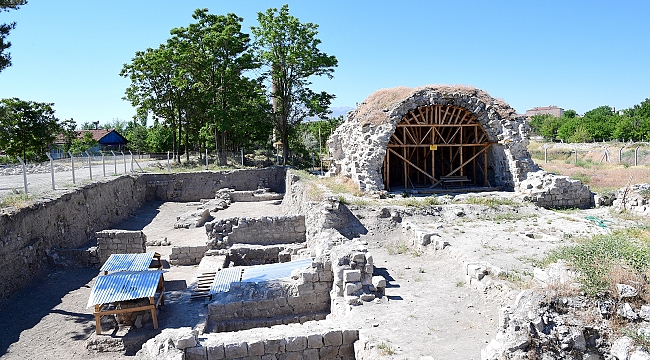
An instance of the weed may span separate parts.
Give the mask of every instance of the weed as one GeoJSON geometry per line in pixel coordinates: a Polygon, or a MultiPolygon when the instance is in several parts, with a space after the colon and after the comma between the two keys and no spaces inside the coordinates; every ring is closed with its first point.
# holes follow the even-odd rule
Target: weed
{"type": "Polygon", "coordinates": [[[393,348],[390,345],[383,342],[382,343],[377,346],[377,347],[380,351],[380,355],[384,356],[385,355],[391,355],[395,354],[395,352],[393,348]]]}
{"type": "Polygon", "coordinates": [[[421,198],[416,198],[412,197],[401,200],[397,202],[397,205],[408,207],[414,207],[419,208],[423,207],[439,205],[441,204],[437,197],[433,197],[429,197],[421,198]]]}
{"type": "Polygon", "coordinates": [[[26,193],[15,193],[0,199],[0,207],[10,207],[23,208],[27,206],[31,203],[35,196],[29,193],[25,194],[26,193]]]}
{"type": "Polygon", "coordinates": [[[487,206],[491,208],[497,207],[501,205],[512,206],[516,207],[521,205],[520,203],[510,199],[497,198],[472,196],[465,199],[460,203],[470,204],[487,206]]]}
{"type": "Polygon", "coordinates": [[[455,283],[456,287],[463,287],[465,283],[464,281],[458,281],[455,283]]]}
{"type": "Polygon", "coordinates": [[[635,345],[640,347],[646,351],[650,351],[650,336],[643,332],[636,331],[629,328],[625,328],[620,331],[623,335],[630,337],[633,341],[635,345]]]}
{"type": "Polygon", "coordinates": [[[571,176],[572,179],[577,180],[578,180],[584,184],[589,184],[591,181],[591,176],[587,174],[580,172],[578,172],[578,173],[571,176]]]}
{"type": "Polygon", "coordinates": [[[349,203],[347,199],[342,195],[338,195],[338,201],[342,204],[348,205],[349,203]]]}
{"type": "Polygon", "coordinates": [[[419,273],[425,273],[425,272],[424,268],[420,267],[419,269],[419,273]]]}

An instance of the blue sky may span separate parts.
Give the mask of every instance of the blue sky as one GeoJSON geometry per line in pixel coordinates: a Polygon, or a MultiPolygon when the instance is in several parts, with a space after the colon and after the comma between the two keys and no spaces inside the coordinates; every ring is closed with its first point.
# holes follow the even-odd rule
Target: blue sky
{"type": "MultiPolygon", "coordinates": [[[[581,113],[602,105],[623,109],[639,103],[650,95],[650,1],[427,1],[289,1],[290,13],[302,21],[318,24],[322,51],[337,57],[339,64],[332,80],[314,78],[314,90],[335,93],[334,107],[353,107],[377,89],[399,86],[412,87],[429,84],[461,84],[472,85],[506,101],[520,113],[535,106],[555,105],[581,113]]],[[[158,46],[169,38],[169,29],[189,25],[193,9],[208,7],[211,13],[222,14],[233,12],[244,19],[244,32],[256,23],[257,13],[272,7],[279,7],[288,1],[111,0],[29,0],[28,4],[15,11],[0,13],[0,23],[16,21],[17,26],[10,36],[13,65],[0,73],[0,98],[17,97],[26,100],[53,103],[59,119],[74,118],[78,124],[97,120],[104,123],[116,118],[130,120],[136,111],[122,98],[129,81],[118,75],[123,64],[129,62],[136,51],[158,46]]]]}

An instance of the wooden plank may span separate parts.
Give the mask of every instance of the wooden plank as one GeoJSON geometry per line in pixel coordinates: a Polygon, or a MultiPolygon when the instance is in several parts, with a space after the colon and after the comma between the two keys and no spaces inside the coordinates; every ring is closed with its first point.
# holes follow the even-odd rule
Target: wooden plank
{"type": "Polygon", "coordinates": [[[425,176],[429,177],[430,179],[437,180],[428,174],[420,168],[414,164],[404,157],[403,157],[398,153],[391,149],[389,149],[389,150],[405,162],[412,166],[417,170],[425,174],[425,176]]]}
{"type": "Polygon", "coordinates": [[[461,168],[471,161],[473,160],[479,155],[487,150],[492,144],[490,143],[482,149],[476,154],[456,168],[446,175],[447,176],[453,175],[455,173],[461,168]]]}
{"type": "MultiPolygon", "coordinates": [[[[479,147],[492,143],[486,142],[482,143],[474,144],[440,144],[442,143],[435,144],[438,148],[451,147],[479,147]]],[[[404,145],[392,144],[388,144],[387,147],[390,148],[429,148],[431,144],[412,144],[404,145]]]]}

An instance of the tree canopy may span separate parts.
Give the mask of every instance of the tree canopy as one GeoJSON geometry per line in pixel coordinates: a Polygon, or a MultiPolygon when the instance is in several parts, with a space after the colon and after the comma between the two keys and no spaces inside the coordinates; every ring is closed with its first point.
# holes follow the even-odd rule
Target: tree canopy
{"type": "Polygon", "coordinates": [[[49,103],[41,103],[29,101],[24,101],[17,98],[0,99],[0,147],[5,153],[11,157],[21,156],[24,159],[42,159],[56,138],[56,135],[62,130],[58,120],[54,115],[53,104],[49,103]]]}
{"type": "MultiPolygon", "coordinates": [[[[11,54],[5,51],[10,48],[11,42],[6,40],[9,35],[11,30],[15,29],[16,23],[12,22],[7,24],[0,24],[0,72],[11,65],[11,54]]],[[[0,0],[0,12],[18,9],[21,6],[27,4],[27,0],[0,0]]]]}
{"type": "Polygon", "coordinates": [[[276,129],[279,133],[283,148],[283,163],[286,164],[289,146],[289,136],[293,127],[309,116],[316,116],[323,117],[329,113],[329,107],[334,96],[325,92],[318,93],[309,88],[312,83],[308,80],[312,76],[326,76],[332,79],[334,70],[337,65],[337,59],[333,56],[327,55],[318,48],[321,42],[317,37],[318,31],[318,25],[311,23],[302,23],[296,18],[290,15],[288,5],[284,5],[281,9],[271,8],[264,13],[258,13],[259,26],[252,27],[257,55],[266,68],[264,73],[270,84],[270,94],[273,104],[273,109],[276,129]]]}

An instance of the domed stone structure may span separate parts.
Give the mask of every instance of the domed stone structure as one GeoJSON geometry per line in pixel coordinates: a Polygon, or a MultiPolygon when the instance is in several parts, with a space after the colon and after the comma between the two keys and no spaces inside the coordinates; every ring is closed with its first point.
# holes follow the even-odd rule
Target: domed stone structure
{"type": "Polygon", "coordinates": [[[328,144],[333,157],[332,174],[350,178],[365,192],[385,190],[407,189],[436,191],[451,187],[470,188],[474,191],[500,190],[525,192],[534,202],[538,199],[550,207],[576,206],[587,207],[591,204],[592,195],[588,188],[575,180],[558,181],[541,181],[551,175],[543,172],[532,160],[527,150],[529,128],[524,117],[519,115],[504,101],[492,97],[484,91],[468,86],[431,85],[415,88],[400,87],[376,91],[348,115],[348,119],[331,136],[328,144]],[[562,195],[568,188],[575,193],[557,197],[557,189],[551,191],[547,184],[563,184],[562,195]],[[535,181],[524,183],[530,173],[536,173],[535,181]]]}

